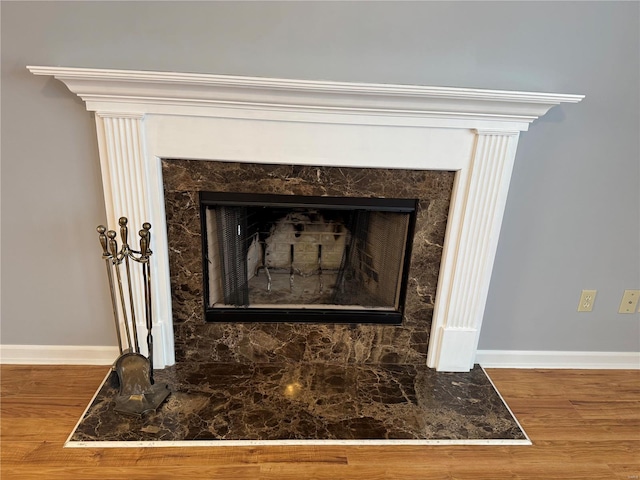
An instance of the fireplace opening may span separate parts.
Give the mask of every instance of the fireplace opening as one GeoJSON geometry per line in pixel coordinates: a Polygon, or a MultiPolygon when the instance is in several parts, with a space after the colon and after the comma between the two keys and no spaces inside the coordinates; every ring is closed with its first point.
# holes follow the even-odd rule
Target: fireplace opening
{"type": "Polygon", "coordinates": [[[333,197],[240,193],[200,192],[203,250],[205,319],[210,322],[297,322],[401,324],[402,320],[418,203],[418,199],[333,197]]]}

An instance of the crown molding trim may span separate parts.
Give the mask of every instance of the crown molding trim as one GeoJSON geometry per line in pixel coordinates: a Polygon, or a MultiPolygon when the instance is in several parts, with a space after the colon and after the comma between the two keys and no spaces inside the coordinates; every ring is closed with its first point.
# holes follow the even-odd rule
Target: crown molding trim
{"type": "Polygon", "coordinates": [[[424,120],[430,118],[469,121],[507,122],[513,124],[511,129],[526,130],[528,124],[543,115],[551,108],[562,103],[577,103],[585,97],[580,95],[426,86],[298,80],[274,78],[167,72],[37,66],[27,66],[34,75],[52,76],[61,81],[73,92],[85,101],[89,111],[143,113],[167,113],[167,106],[174,112],[190,114],[195,109],[207,108],[207,112],[199,112],[205,116],[223,115],[210,107],[238,109],[276,111],[292,114],[366,115],[378,117],[377,122],[385,122],[384,117],[424,127],[424,120]]]}

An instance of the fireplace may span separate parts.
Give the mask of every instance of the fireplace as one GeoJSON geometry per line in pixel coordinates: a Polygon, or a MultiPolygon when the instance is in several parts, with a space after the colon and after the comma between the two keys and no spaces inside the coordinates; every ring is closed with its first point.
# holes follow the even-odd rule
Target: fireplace
{"type": "Polygon", "coordinates": [[[378,323],[400,324],[403,315],[417,205],[417,199],[333,197],[215,192],[200,192],[204,285],[205,314],[206,321],[218,321],[378,323]]]}
{"type": "MultiPolygon", "coordinates": [[[[35,75],[53,75],[86,102],[87,109],[95,114],[108,224],[117,225],[118,216],[127,215],[134,225],[148,220],[153,224],[154,322],[157,366],[170,365],[175,361],[174,330],[182,327],[174,322],[182,307],[171,301],[169,258],[170,215],[165,209],[162,159],[185,159],[202,164],[233,162],[247,164],[335,168],[394,169],[455,172],[429,339],[427,365],[438,370],[465,371],[473,366],[511,172],[520,133],[556,104],[578,102],[584,97],[573,95],[401,85],[362,84],[194,74],[53,67],[28,67],[35,75]]],[[[142,303],[142,285],[133,288],[142,303]]],[[[199,208],[197,197],[190,201],[199,208]]]]}

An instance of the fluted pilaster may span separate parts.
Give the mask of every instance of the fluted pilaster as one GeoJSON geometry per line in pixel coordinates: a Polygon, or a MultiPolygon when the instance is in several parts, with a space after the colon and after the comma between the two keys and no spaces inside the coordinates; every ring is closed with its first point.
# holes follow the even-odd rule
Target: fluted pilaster
{"type": "MultiPolygon", "coordinates": [[[[145,156],[143,136],[143,116],[135,114],[96,113],[96,121],[108,228],[119,232],[118,219],[123,216],[128,218],[129,235],[128,242],[135,250],[139,244],[138,232],[144,222],[152,222],[151,239],[151,251],[158,250],[158,255],[154,254],[151,258],[152,264],[153,301],[154,325],[154,356],[157,368],[173,362],[167,358],[165,345],[170,339],[166,339],[166,319],[162,318],[171,304],[162,297],[158,298],[159,282],[154,273],[158,273],[158,256],[164,257],[164,247],[166,243],[163,226],[164,218],[159,226],[151,219],[158,216],[151,211],[150,201],[151,181],[145,164],[148,160],[145,156]]],[[[141,351],[146,354],[146,328],[144,312],[144,287],[141,276],[133,275],[131,284],[133,292],[137,326],[141,351]]],[[[137,269],[138,265],[132,265],[132,269],[137,269]]],[[[118,240],[120,244],[120,234],[118,240]]]]}
{"type": "Polygon", "coordinates": [[[429,365],[440,370],[457,370],[469,368],[473,362],[487,297],[490,280],[518,138],[518,132],[490,131],[478,131],[473,157],[469,167],[458,172],[457,186],[451,216],[460,220],[452,222],[453,228],[449,233],[447,254],[443,263],[443,276],[439,291],[438,305],[435,313],[433,334],[440,340],[430,356],[429,365]]]}

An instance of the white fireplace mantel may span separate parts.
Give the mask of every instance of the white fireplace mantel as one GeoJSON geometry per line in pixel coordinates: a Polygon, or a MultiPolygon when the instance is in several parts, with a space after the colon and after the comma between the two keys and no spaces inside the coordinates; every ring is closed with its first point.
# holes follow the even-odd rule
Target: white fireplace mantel
{"type": "MultiPolygon", "coordinates": [[[[520,131],[557,104],[579,102],[584,96],[573,95],[417,86],[310,81],[198,74],[32,66],[27,68],[36,75],[54,76],[85,101],[87,110],[95,112],[104,194],[109,225],[116,226],[119,216],[127,216],[134,226],[149,220],[153,226],[153,258],[155,362],[158,367],[174,364],[174,349],[164,197],[160,163],[162,158],[374,168],[394,168],[456,171],[440,273],[427,364],[441,371],[467,371],[474,363],[501,223],[520,131]]],[[[142,302],[142,285],[133,285],[138,299],[142,302]]]]}

